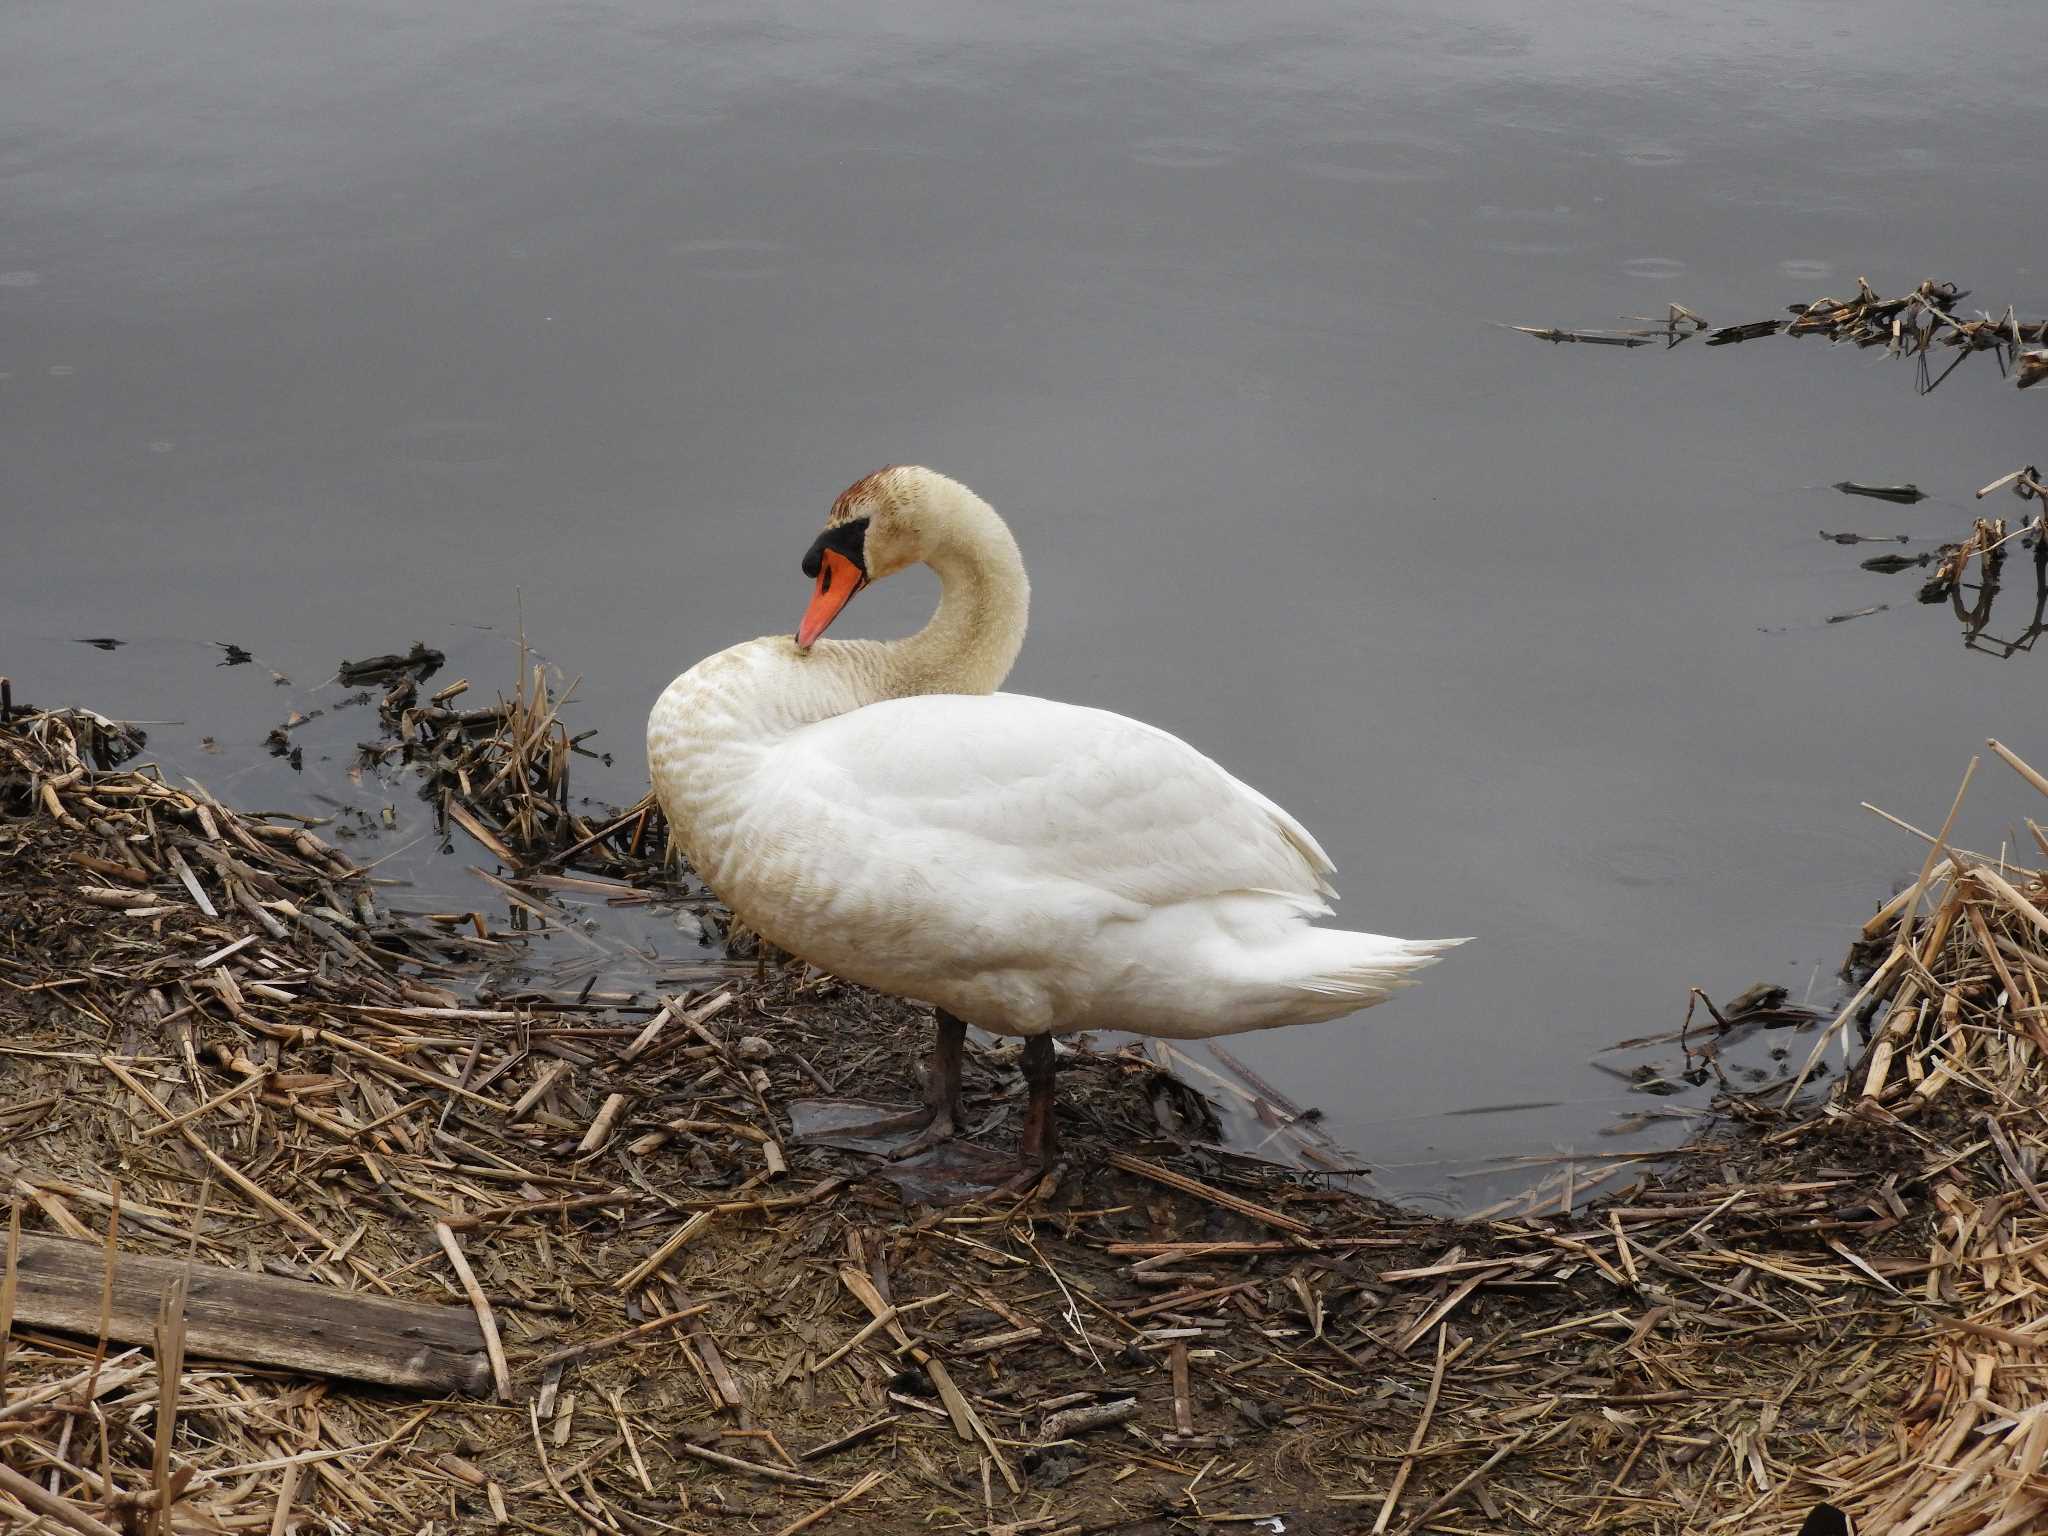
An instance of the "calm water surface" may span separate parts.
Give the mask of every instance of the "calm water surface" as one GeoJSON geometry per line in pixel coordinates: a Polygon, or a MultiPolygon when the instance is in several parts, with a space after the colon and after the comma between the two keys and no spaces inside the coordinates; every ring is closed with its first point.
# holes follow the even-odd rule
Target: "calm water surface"
{"type": "MultiPolygon", "coordinates": [[[[348,778],[351,716],[330,716],[298,776],[258,746],[285,713],[333,703],[336,660],[427,639],[483,686],[510,680],[516,590],[535,644],[583,680],[572,716],[619,753],[583,787],[621,801],[640,793],[643,713],[666,679],[709,650],[794,623],[807,591],[796,564],[837,490],[887,461],[929,461],[971,482],[1011,517],[1035,575],[1035,627],[1011,687],[1130,712],[1182,734],[1296,811],[1332,850],[1354,927],[1479,937],[1411,995],[1357,1019],[1237,1042],[1399,1193],[1466,1201],[1475,1158],[1669,1142],[1685,1123],[1602,1136],[1650,1101],[1588,1064],[1603,1045],[1676,1026],[1689,983],[1722,995],[1762,978],[1826,999],[1847,929],[1918,865],[1918,849],[1856,803],[1937,822],[1971,748],[1992,732],[2048,762],[2040,658],[1969,652],[1954,621],[1816,530],[1959,537],[1977,485],[2048,451],[2044,407],[1978,359],[1924,400],[1903,364],[1789,339],[1670,354],[1538,345],[1499,324],[1606,325],[1677,302],[1727,324],[1823,293],[1952,277],[1994,308],[2048,309],[2036,200],[2045,115],[2034,71],[2048,28],[2033,0],[1951,7],[1866,3],[1188,5],[103,5],[71,0],[0,13],[0,665],[27,694],[152,720],[155,755],[245,804],[414,807],[400,787],[348,778]],[[1909,508],[1836,496],[1837,479],[1916,480],[1933,498],[1909,508]],[[219,640],[249,647],[262,664],[220,669],[219,640]]],[[[847,632],[897,634],[920,622],[935,589],[909,578],[862,597],[847,632]]],[[[2025,805],[1990,777],[1964,834],[1990,846],[2025,805]]],[[[407,867],[475,902],[472,851],[407,867]]]]}

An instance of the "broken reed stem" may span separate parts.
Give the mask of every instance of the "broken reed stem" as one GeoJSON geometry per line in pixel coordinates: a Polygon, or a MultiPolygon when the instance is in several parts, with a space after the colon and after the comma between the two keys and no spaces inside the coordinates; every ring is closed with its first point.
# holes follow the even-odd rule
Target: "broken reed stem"
{"type": "Polygon", "coordinates": [[[549,1460],[541,1433],[537,1398],[528,1402],[530,1428],[536,1455],[547,1484],[566,1507],[583,1523],[599,1531],[610,1529],[581,1507],[569,1493],[557,1476],[549,1460]]]}
{"type": "Polygon", "coordinates": [[[121,1194],[121,1179],[117,1176],[110,1180],[110,1204],[104,1249],[104,1261],[98,1327],[94,1354],[83,1401],[90,1403],[96,1399],[99,1372],[106,1356],[109,1331],[112,1321],[112,1308],[118,1255],[117,1242],[121,1194]]]}
{"type": "Polygon", "coordinates": [[[678,1321],[699,1315],[710,1309],[710,1303],[698,1303],[668,1313],[628,1329],[593,1340],[565,1347],[542,1357],[533,1363],[533,1369],[540,1371],[582,1360],[620,1344],[644,1337],[678,1321]]]}
{"type": "Polygon", "coordinates": [[[877,1468],[864,1475],[856,1484],[840,1495],[780,1529],[775,1536],[794,1536],[872,1490],[888,1477],[890,1468],[877,1468]]]}
{"type": "Polygon", "coordinates": [[[56,1522],[84,1536],[123,1536],[123,1534],[97,1520],[69,1500],[50,1492],[0,1461],[0,1491],[6,1492],[37,1516],[56,1522]]]}
{"type": "Polygon", "coordinates": [[[779,1483],[817,1489],[828,1489],[833,1486],[829,1481],[771,1465],[738,1458],[689,1441],[682,1441],[675,1448],[683,1453],[711,1464],[779,1483]]]}
{"type": "Polygon", "coordinates": [[[169,1526],[171,1506],[183,1489],[185,1478],[173,1479],[170,1464],[171,1445],[177,1422],[184,1359],[186,1282],[181,1278],[171,1281],[164,1291],[155,1342],[157,1360],[158,1392],[152,1484],[156,1499],[151,1518],[152,1536],[160,1536],[169,1526]]]}
{"type": "Polygon", "coordinates": [[[1931,840],[1918,877],[1908,891],[1899,912],[1897,933],[1892,950],[1816,1040],[1780,1104],[1789,1109],[1828,1047],[1869,997],[1878,994],[1904,962],[1912,958],[1912,941],[1919,903],[1939,862],[1949,865],[1953,882],[1958,864],[1952,853],[1946,853],[1949,837],[1980,759],[1973,754],[1939,833],[1931,840]]]}
{"type": "Polygon", "coordinates": [[[18,1285],[18,1264],[21,1241],[22,1196],[16,1194],[10,1199],[7,1249],[5,1260],[4,1274],[0,1274],[0,1404],[6,1403],[6,1379],[18,1285]]]}
{"type": "Polygon", "coordinates": [[[2038,772],[2000,741],[1994,738],[1987,740],[1987,746],[2026,780],[2044,795],[2048,795],[2048,778],[2038,772]]]}
{"type": "Polygon", "coordinates": [[[2048,936],[2048,914],[2044,912],[1988,865],[1979,865],[1969,871],[1970,877],[1990,888],[2017,912],[2025,916],[2044,936],[2048,936]]]}
{"type": "Polygon", "coordinates": [[[712,1221],[717,1212],[706,1210],[694,1213],[662,1244],[650,1255],[620,1279],[619,1288],[622,1293],[631,1294],[665,1266],[694,1236],[712,1221]]]}
{"type": "Polygon", "coordinates": [[[500,1402],[511,1402],[511,1385],[508,1365],[492,1310],[461,1248],[457,1237],[445,1221],[436,1221],[435,1234],[476,1314],[490,1363],[495,1391],[500,1402]]]}
{"type": "Polygon", "coordinates": [[[1925,893],[1936,862],[1943,857],[1961,805],[1980,761],[1979,756],[1973,754],[1942,826],[1928,850],[1905,907],[1900,915],[1895,944],[1899,952],[1911,950],[1920,899],[1925,893]]]}
{"type": "Polygon", "coordinates": [[[1414,1460],[1427,1434],[1444,1380],[1449,1323],[1439,1323],[1434,1368],[1421,1413],[1373,1527],[1374,1536],[1382,1536],[1387,1529],[1403,1489],[1414,1465],[1414,1460]]]}

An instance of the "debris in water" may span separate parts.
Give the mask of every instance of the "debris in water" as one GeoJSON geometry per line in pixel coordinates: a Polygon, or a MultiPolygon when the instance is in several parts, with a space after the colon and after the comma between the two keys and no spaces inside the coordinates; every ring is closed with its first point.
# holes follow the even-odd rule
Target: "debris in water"
{"type": "Polygon", "coordinates": [[[251,664],[255,659],[252,653],[236,644],[224,642],[213,642],[223,653],[223,658],[217,665],[223,667],[251,664]]]}
{"type": "Polygon", "coordinates": [[[416,641],[409,652],[403,655],[387,654],[369,657],[355,662],[344,660],[338,668],[337,677],[343,686],[353,687],[368,683],[387,681],[407,674],[422,680],[437,671],[446,663],[445,654],[416,641]]]}
{"type": "Polygon", "coordinates": [[[1855,619],[1880,613],[1888,610],[1889,604],[1879,604],[1874,606],[1839,614],[1829,616],[1826,621],[1829,625],[1844,623],[1855,619]]]}
{"type": "Polygon", "coordinates": [[[1667,350],[1701,333],[1707,346],[1724,346],[1781,333],[1796,336],[1816,335],[1862,347],[1884,347],[1890,356],[1915,359],[1919,393],[1931,393],[1970,353],[1993,351],[2002,372],[2011,369],[2019,388],[2029,387],[2048,377],[2048,350],[2022,350],[2048,343],[2048,321],[2021,322],[2009,304],[1999,316],[1980,309],[1973,319],[1961,319],[1954,310],[1969,292],[1954,284],[1927,280],[1900,297],[1884,298],[1860,277],[1855,298],[1826,297],[1787,306],[1792,320],[1766,320],[1716,327],[1682,305],[1672,303],[1666,323],[1646,330],[1578,331],[1550,327],[1512,326],[1514,330],[1546,340],[1639,348],[1661,338],[1667,350]],[[1935,376],[1928,360],[1936,345],[1956,349],[1957,357],[1935,376]]]}
{"type": "Polygon", "coordinates": [[[113,651],[126,644],[125,640],[109,637],[89,637],[81,639],[77,642],[105,651],[113,651]]]}
{"type": "Polygon", "coordinates": [[[1922,492],[1916,485],[1908,483],[1885,485],[1859,483],[1847,480],[1833,484],[1833,488],[1845,494],[1866,497],[1901,504],[1911,505],[1927,498],[1927,493],[1922,492]]]}
{"type": "Polygon", "coordinates": [[[2048,496],[2048,488],[2042,485],[2038,468],[2031,464],[1998,478],[1975,492],[1976,499],[1981,499],[1985,496],[2008,485],[2012,485],[2015,496],[2022,500],[2048,496]]]}
{"type": "MultiPolygon", "coordinates": [[[[1980,499],[2008,486],[2018,499],[2036,504],[2034,513],[2009,529],[2005,519],[1977,519],[1968,538],[1919,555],[1888,554],[1861,561],[1862,569],[1887,574],[1934,566],[1933,572],[1916,593],[1920,603],[1934,605],[1948,602],[1962,626],[1965,647],[2002,658],[2033,649],[2038,638],[2048,631],[2048,509],[2048,493],[2035,466],[2030,465],[1994,479],[1974,493],[1980,499]],[[2016,541],[2033,554],[2035,608],[2025,629],[2009,639],[1986,634],[1999,589],[2007,547],[2016,541]],[[1964,581],[1973,559],[1978,565],[1978,578],[1973,586],[1964,581]]],[[[1845,545],[1865,541],[1864,536],[1823,532],[1822,537],[1845,545]]],[[[1918,489],[1904,486],[1860,488],[1865,492],[1918,489]]]]}
{"type": "Polygon", "coordinates": [[[1882,536],[1868,535],[1850,532],[1832,533],[1822,529],[1819,534],[1822,539],[1844,545],[1852,545],[1864,542],[1896,542],[1902,544],[1909,542],[1908,535],[1892,535],[1882,536]]]}
{"type": "Polygon", "coordinates": [[[1710,347],[1734,344],[1775,334],[1786,326],[1788,322],[1776,320],[1767,320],[1723,327],[1710,331],[1705,338],[1705,344],[1710,347]]]}
{"type": "Polygon", "coordinates": [[[2005,521],[2001,519],[1978,519],[1969,537],[1960,543],[1944,544],[1937,553],[1939,562],[1934,573],[1920,590],[1919,599],[1922,603],[1937,603],[1955,593],[1971,559],[1981,557],[1983,585],[1995,590],[1998,570],[2003,560],[2003,546],[2006,541],[2005,521]]]}
{"type": "Polygon", "coordinates": [[[1514,325],[1513,329],[1536,338],[1554,343],[1573,343],[1631,348],[1650,345],[1652,338],[1631,333],[1572,331],[1555,328],[1539,328],[1514,325]]]}
{"type": "Polygon", "coordinates": [[[1661,322],[1645,317],[1634,317],[1642,322],[1642,328],[1622,330],[1570,330],[1553,327],[1512,326],[1507,328],[1553,343],[1574,343],[1631,348],[1646,346],[1662,339],[1668,348],[1707,329],[1709,323],[1682,305],[1674,303],[1668,306],[1666,318],[1661,322]]]}

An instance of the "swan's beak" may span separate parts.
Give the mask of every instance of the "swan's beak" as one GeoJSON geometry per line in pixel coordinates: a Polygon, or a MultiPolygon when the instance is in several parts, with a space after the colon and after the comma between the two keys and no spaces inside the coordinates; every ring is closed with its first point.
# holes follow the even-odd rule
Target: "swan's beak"
{"type": "Polygon", "coordinates": [[[799,649],[808,650],[825,631],[860,588],[867,584],[867,578],[853,561],[833,549],[822,552],[815,589],[794,638],[799,649]]]}

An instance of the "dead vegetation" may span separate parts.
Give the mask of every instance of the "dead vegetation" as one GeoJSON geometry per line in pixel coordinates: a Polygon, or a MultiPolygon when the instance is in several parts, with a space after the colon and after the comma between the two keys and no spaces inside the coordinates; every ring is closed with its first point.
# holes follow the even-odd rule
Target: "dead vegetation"
{"type": "Polygon", "coordinates": [[[1862,348],[1882,348],[1890,357],[1914,359],[1918,392],[1931,394],[1968,356],[1990,352],[2004,375],[2024,390],[2048,376],[2048,351],[2037,350],[2048,344],[2048,320],[2022,321],[2011,304],[1996,315],[1982,309],[1966,320],[1955,313],[1969,293],[1952,283],[1924,280],[1911,291],[1896,297],[1883,297],[1861,276],[1853,298],[1825,296],[1789,306],[1790,320],[1772,319],[1717,326],[1682,304],[1671,303],[1662,321],[1640,316],[1633,327],[1582,329],[1517,325],[1509,328],[1543,341],[1635,348],[1660,344],[1668,351],[1698,337],[1708,347],[1730,345],[1775,335],[1816,336],[1862,348]],[[1936,373],[1933,363],[1937,348],[1953,350],[1957,355],[1936,373]]]}
{"type": "MultiPolygon", "coordinates": [[[[641,996],[539,988],[476,1002],[476,976],[557,921],[561,881],[646,899],[612,877],[654,866],[646,811],[589,820],[569,812],[559,702],[529,687],[493,714],[461,715],[404,676],[386,710],[430,785],[504,847],[503,915],[411,913],[300,817],[242,814],[141,764],[134,732],[89,714],[0,708],[0,1179],[14,1227],[0,1303],[0,1509],[18,1530],[822,1532],[1793,1531],[1826,1503],[1870,1536],[2021,1532],[2048,1520],[2043,1062],[2048,1059],[2048,892],[2038,871],[1931,837],[1921,877],[1863,928],[1849,1002],[1812,1039],[1810,1070],[1839,1048],[1856,1058],[1830,1095],[1729,1096],[1729,1132],[1665,1161],[1563,1159],[1507,1211],[1457,1224],[1386,1206],[1211,1146],[1203,1096],[1141,1054],[1077,1057],[1061,1104],[1076,1162],[1067,1177],[1000,1207],[905,1207],[871,1160],[791,1141],[789,1102],[909,1078],[929,1024],[914,1010],[791,966],[730,967],[700,988],[641,996]],[[432,1322],[442,1377],[394,1383],[391,1345],[432,1322]]],[[[994,1049],[970,1055],[969,1103],[996,1136],[1022,1095],[1014,1064],[994,1049]]],[[[1694,1063],[1774,1004],[1763,998],[1678,1041],[1694,1063]]],[[[1275,1130],[1303,1134],[1284,1105],[1263,1104],[1275,1130]]],[[[2048,781],[2000,747],[2034,793],[2048,781]]]]}
{"type": "Polygon", "coordinates": [[[387,685],[376,707],[386,735],[359,748],[366,760],[401,763],[419,769],[422,794],[433,801],[442,820],[458,825],[508,867],[561,867],[573,862],[589,870],[643,879],[656,875],[666,838],[651,794],[622,814],[609,814],[596,823],[574,811],[570,777],[576,755],[598,756],[581,745],[594,731],[572,737],[560,719],[581,678],[557,692],[550,686],[548,669],[529,655],[522,629],[514,693],[491,704],[462,710],[455,704],[472,686],[462,678],[423,696],[422,685],[445,660],[417,643],[409,654],[375,657],[368,663],[343,663],[340,675],[345,682],[378,681],[387,685]]]}
{"type": "Polygon", "coordinates": [[[2030,651],[2041,634],[2048,631],[2048,492],[2031,464],[1997,479],[1976,492],[1977,500],[2007,487],[2024,503],[2031,503],[2031,516],[2023,516],[2011,527],[2005,517],[1976,518],[1968,536],[1959,542],[1944,544],[1920,561],[1933,567],[1917,594],[1923,604],[1949,603],[1962,628],[1967,647],[2002,657],[2030,651]],[[2031,554],[2034,608],[2022,631],[2002,637],[1989,632],[2001,588],[2008,548],[2016,543],[2031,554]],[[1978,572],[1975,583],[1967,580],[1973,561],[1978,572]]]}
{"type": "MultiPolygon", "coordinates": [[[[2048,376],[2048,321],[2021,321],[2010,303],[1996,316],[1984,309],[1965,319],[1958,314],[1969,291],[1928,278],[1902,296],[1884,297],[1860,276],[1852,298],[1825,296],[1789,306],[1792,318],[1717,327],[1682,304],[1671,303],[1662,321],[1642,316],[1629,328],[1569,330],[1557,327],[1512,326],[1512,330],[1549,342],[1637,348],[1660,344],[1668,351],[1698,337],[1710,348],[1777,335],[1817,337],[1914,361],[1918,393],[1931,394],[1969,357],[1988,352],[2022,390],[2048,376]],[[1937,370],[1935,360],[1943,349],[1956,355],[1937,370]]],[[[1975,493],[1978,499],[2004,487],[2031,504],[2030,514],[2009,527],[2006,518],[1976,519],[1968,535],[1913,555],[1887,554],[1860,562],[1864,569],[1886,574],[1927,569],[1917,595],[1921,604],[1952,606],[1968,649],[2003,658],[2031,650],[2048,625],[2048,499],[2044,499],[2038,472],[2032,465],[2002,477],[1975,493]],[[2015,541],[2032,553],[2034,610],[2023,626],[2002,636],[1990,632],[2007,549],[2015,541]],[[1979,574],[1974,584],[1966,579],[1973,562],[1979,574]]],[[[1848,495],[1910,506],[1929,498],[1916,484],[1884,485],[1842,480],[1832,487],[1848,495]]],[[[1823,540],[1851,544],[1888,536],[1821,531],[1823,540]]],[[[1887,604],[1829,617],[1830,624],[1885,611],[1887,604]]]]}

